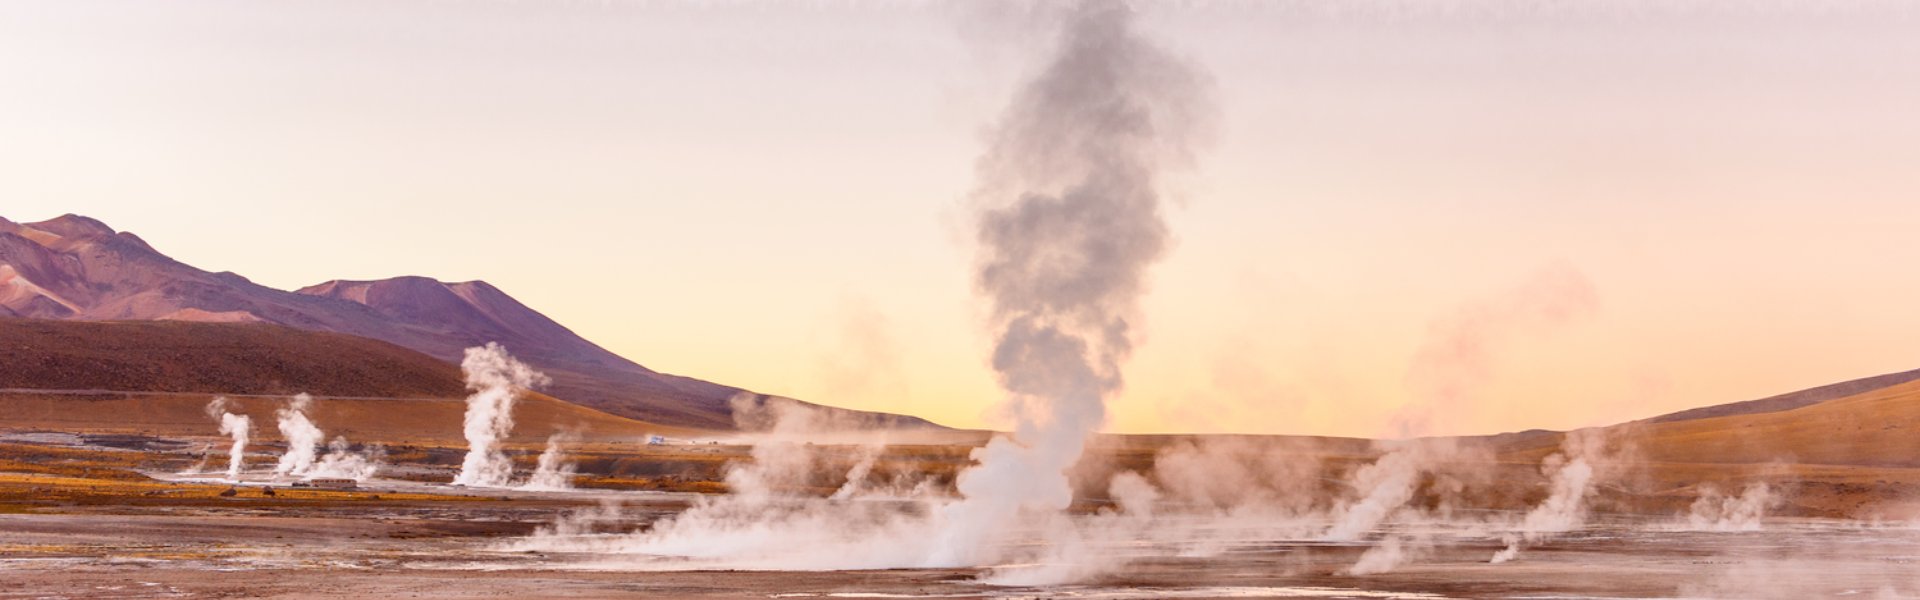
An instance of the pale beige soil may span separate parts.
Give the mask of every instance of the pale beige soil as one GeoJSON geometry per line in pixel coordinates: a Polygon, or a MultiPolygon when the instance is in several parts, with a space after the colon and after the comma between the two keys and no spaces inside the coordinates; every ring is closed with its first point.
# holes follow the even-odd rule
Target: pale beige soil
{"type": "MultiPolygon", "coordinates": [[[[1010,588],[978,584],[973,570],[910,570],[831,572],[650,571],[644,558],[632,557],[631,569],[585,570],[571,558],[494,550],[498,541],[529,531],[559,507],[532,508],[504,503],[466,503],[456,507],[390,507],[293,509],[256,514],[212,509],[118,511],[142,514],[0,514],[0,598],[268,597],[273,598],[582,598],[627,597],[747,598],[792,597],[1003,597],[1147,598],[1160,597],[1318,597],[1575,598],[1796,598],[1899,597],[1920,592],[1920,531],[1858,528],[1808,521],[1777,523],[1774,531],[1751,533],[1687,533],[1607,526],[1529,548],[1516,562],[1496,565],[1485,562],[1500,545],[1494,540],[1457,540],[1429,549],[1411,564],[1394,572],[1363,577],[1341,574],[1368,546],[1283,541],[1205,558],[1148,559],[1082,585],[1041,588],[1010,588]]],[[[673,512],[663,504],[651,516],[673,512]]]]}

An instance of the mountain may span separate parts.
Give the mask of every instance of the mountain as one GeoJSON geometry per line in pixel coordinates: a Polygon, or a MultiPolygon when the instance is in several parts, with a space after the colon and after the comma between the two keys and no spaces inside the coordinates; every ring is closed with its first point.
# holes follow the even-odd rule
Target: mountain
{"type": "MultiPolygon", "coordinates": [[[[119,232],[96,220],[74,214],[36,223],[16,223],[0,217],[0,316],[93,321],[179,321],[276,324],[303,330],[338,333],[384,341],[457,364],[465,348],[495,341],[554,379],[543,391],[566,400],[617,415],[668,425],[716,429],[733,428],[729,399],[743,390],[695,379],[660,373],[601,348],[484,282],[447,283],[417,276],[374,281],[333,281],[290,292],[256,284],[234,273],[210,273],[165,256],[133,233],[119,232]]],[[[854,422],[893,427],[933,427],[918,418],[822,407],[854,422]]]]}
{"type": "Polygon", "coordinates": [[[403,325],[410,331],[429,332],[411,346],[431,354],[454,357],[464,348],[497,340],[524,361],[541,367],[554,381],[550,391],[577,403],[640,419],[689,426],[726,427],[732,424],[728,400],[741,390],[696,379],[658,373],[601,348],[540,313],[529,308],[484,281],[446,283],[423,277],[402,277],[376,281],[333,281],[297,290],[298,294],[355,303],[374,311],[388,322],[403,325]],[[614,409],[636,393],[655,400],[647,405],[614,409]]]}
{"type": "Polygon", "coordinates": [[[263,323],[204,323],[173,321],[125,321],[97,322],[4,318],[0,323],[0,389],[70,390],[257,395],[290,395],[303,392],[321,396],[400,398],[460,398],[467,394],[460,370],[447,362],[386,342],[337,333],[301,330],[263,323]]]}
{"type": "Polygon", "coordinates": [[[1788,411],[1828,401],[1896,386],[1920,379],[1920,369],[1857,379],[1768,397],[1760,399],[1691,409],[1654,417],[1645,421],[1651,423],[1665,423],[1728,416],[1771,413],[1788,411]]]}
{"type": "MultiPolygon", "coordinates": [[[[301,330],[265,323],[209,323],[174,321],[119,321],[103,322],[0,318],[0,400],[0,423],[17,428],[198,437],[211,434],[213,426],[203,410],[212,395],[229,395],[237,412],[255,417],[256,439],[275,438],[271,415],[293,393],[308,392],[321,398],[313,415],[330,435],[345,435],[358,442],[461,444],[465,388],[459,367],[422,353],[385,342],[337,333],[301,330]]],[[[573,430],[591,440],[622,441],[656,434],[690,438],[701,433],[625,418],[528,392],[517,402],[511,442],[536,445],[557,430],[573,430]]]]}

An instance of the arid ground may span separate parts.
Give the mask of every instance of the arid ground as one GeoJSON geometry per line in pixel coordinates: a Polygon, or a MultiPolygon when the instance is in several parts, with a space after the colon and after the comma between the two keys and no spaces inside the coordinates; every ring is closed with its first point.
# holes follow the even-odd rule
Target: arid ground
{"type": "MultiPolygon", "coordinates": [[[[0,516],[6,553],[0,598],[277,597],[481,598],[486,597],[667,597],[740,598],[796,597],[1191,598],[1297,597],[1366,598],[1737,598],[1900,597],[1915,591],[1920,532],[1909,530],[1838,530],[1812,522],[1792,523],[1766,533],[1657,534],[1621,527],[1600,527],[1538,549],[1522,561],[1492,566],[1485,561],[1498,544],[1461,542],[1439,547],[1415,566],[1379,576],[1340,575],[1364,546],[1280,542],[1204,559],[1149,559],[1136,564],[1125,573],[1080,585],[1037,588],[992,586],[975,582],[971,570],[906,570],[841,572],[675,571],[658,566],[581,564],[572,557],[490,551],[500,537],[526,532],[553,501],[445,502],[398,500],[329,507],[288,505],[268,509],[259,501],[183,509],[0,516]]],[[[671,500],[662,498],[654,507],[671,511],[671,500]]]]}
{"type": "MultiPolygon", "coordinates": [[[[1126,567],[1070,585],[1037,587],[989,585],[974,568],[820,572],[704,570],[669,557],[516,551],[509,544],[564,515],[614,502],[622,509],[613,529],[637,530],[684,509],[704,494],[724,493],[726,469],[749,459],[749,447],[719,436],[652,445],[605,436],[580,442],[578,491],[543,493],[447,487],[461,450],[452,439],[389,443],[389,465],[379,479],[352,491],[225,484],[215,475],[179,475],[221,455],[219,438],[173,431],[68,433],[42,426],[0,431],[0,598],[303,597],[477,598],[482,597],[945,597],[1200,598],[1273,597],[1391,598],[1896,598],[1920,593],[1920,530],[1902,525],[1902,502],[1920,477],[1911,467],[1647,462],[1638,476],[1600,489],[1589,525],[1531,545],[1513,562],[1489,564],[1503,540],[1443,523],[1396,523],[1358,541],[1337,543],[1303,539],[1243,539],[1201,556],[1125,547],[1126,567]],[[1747,480],[1769,480],[1782,494],[1759,531],[1686,531],[1675,524],[1701,481],[1719,481],[1730,487],[1747,480]],[[1410,560],[1387,573],[1349,574],[1364,552],[1406,538],[1410,560]]],[[[1512,438],[1482,467],[1508,482],[1512,497],[1484,497],[1488,513],[1520,513],[1546,493],[1532,446],[1554,446],[1512,438]]],[[[961,467],[975,442],[957,438],[940,443],[891,443],[875,473],[915,473],[936,479],[961,467]]],[[[1109,471],[1140,468],[1181,438],[1105,438],[1076,478],[1099,479],[1109,471]]],[[[1378,455],[1364,440],[1259,440],[1311,454],[1332,482],[1378,455]]],[[[1075,512],[1091,515],[1111,502],[1095,491],[1077,497],[1075,512]]],[[[843,467],[828,465],[817,483],[822,491],[844,484],[843,467]]],[[[270,437],[257,446],[253,464],[266,464],[279,449],[270,437]]],[[[514,447],[516,461],[531,462],[538,444],[524,439],[514,447]]],[[[1412,504],[1430,501],[1424,488],[1412,504]]]]}

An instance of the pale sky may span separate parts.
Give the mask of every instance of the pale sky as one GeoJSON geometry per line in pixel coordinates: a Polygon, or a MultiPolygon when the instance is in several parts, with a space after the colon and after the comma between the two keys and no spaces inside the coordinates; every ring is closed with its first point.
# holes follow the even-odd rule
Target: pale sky
{"type": "MultiPolygon", "coordinates": [[[[180,261],[287,289],[338,278],[484,279],[605,347],[655,369],[841,406],[913,413],[955,426],[1002,426],[971,274],[966,203],[983,131],[1044,49],[1044,38],[1014,18],[942,2],[487,2],[121,2],[22,0],[0,3],[0,216],[27,222],[74,211],[136,233],[180,261]]],[[[1905,2],[1324,2],[1155,3],[1142,16],[1147,31],[1212,74],[1220,107],[1216,140],[1170,190],[1175,248],[1154,270],[1141,343],[1109,430],[1389,435],[1399,415],[1434,413],[1434,433],[1475,433],[1602,424],[1920,366],[1920,31],[1920,8],[1905,2]]]]}

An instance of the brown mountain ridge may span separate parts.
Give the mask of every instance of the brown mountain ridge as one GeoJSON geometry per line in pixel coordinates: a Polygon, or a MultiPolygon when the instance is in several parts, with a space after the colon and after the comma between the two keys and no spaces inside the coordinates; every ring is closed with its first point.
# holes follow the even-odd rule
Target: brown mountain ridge
{"type": "MultiPolygon", "coordinates": [[[[542,391],[565,400],[617,415],[665,425],[725,430],[734,426],[728,399],[741,392],[740,388],[657,372],[604,349],[483,281],[447,283],[420,276],[372,281],[331,281],[292,292],[262,286],[234,273],[210,273],[167,257],[133,233],[116,231],[98,220],[71,214],[35,223],[16,223],[0,217],[0,317],[93,321],[178,321],[273,324],[308,331],[336,333],[382,341],[457,364],[465,348],[498,341],[517,357],[551,375],[553,383],[542,391]]],[[[893,427],[934,427],[915,417],[823,407],[854,421],[893,427]]]]}

